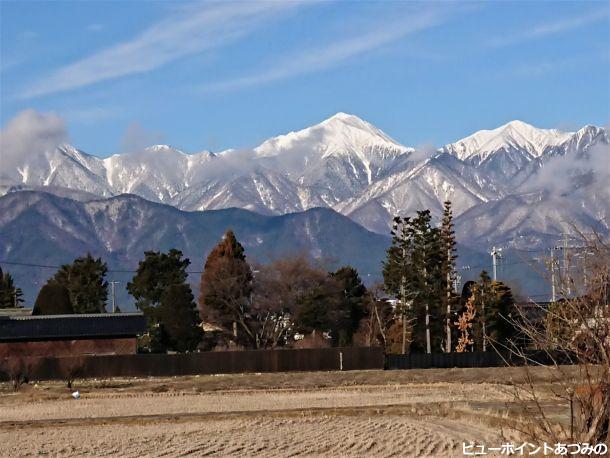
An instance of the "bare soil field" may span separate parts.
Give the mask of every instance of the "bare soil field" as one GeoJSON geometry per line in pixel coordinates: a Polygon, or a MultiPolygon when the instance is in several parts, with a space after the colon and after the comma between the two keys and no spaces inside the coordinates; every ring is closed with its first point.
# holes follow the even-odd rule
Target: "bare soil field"
{"type": "MultiPolygon", "coordinates": [[[[79,390],[82,398],[74,400],[65,385],[59,382],[30,383],[15,393],[9,384],[0,384],[0,456],[333,456],[462,456],[462,443],[471,441],[499,446],[504,438],[513,438],[515,433],[504,427],[512,409],[511,383],[521,383],[525,374],[521,368],[492,368],[488,369],[465,369],[255,374],[137,379],[85,380],[75,382],[73,389],[79,390]]],[[[536,383],[543,388],[553,369],[540,368],[535,371],[536,383]]],[[[558,416],[563,416],[564,406],[557,405],[558,416]]],[[[546,402],[556,402],[549,390],[546,402]]]]}

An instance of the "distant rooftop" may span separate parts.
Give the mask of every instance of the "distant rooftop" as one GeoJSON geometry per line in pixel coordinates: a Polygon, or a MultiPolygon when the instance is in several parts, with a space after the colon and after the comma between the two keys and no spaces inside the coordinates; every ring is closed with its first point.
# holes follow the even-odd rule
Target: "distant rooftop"
{"type": "Polygon", "coordinates": [[[0,318],[8,316],[30,316],[32,312],[32,308],[26,308],[21,307],[17,308],[0,308],[0,318]]]}
{"type": "Polygon", "coordinates": [[[146,331],[146,321],[141,313],[103,313],[97,314],[46,315],[38,316],[0,316],[0,342],[15,341],[50,340],[101,338],[133,337],[146,331]]]}

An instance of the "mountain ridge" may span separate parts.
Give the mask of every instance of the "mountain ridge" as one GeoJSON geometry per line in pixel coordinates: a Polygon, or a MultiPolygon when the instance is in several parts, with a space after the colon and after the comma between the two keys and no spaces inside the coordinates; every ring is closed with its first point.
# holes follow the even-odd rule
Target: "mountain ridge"
{"type": "MultiPolygon", "coordinates": [[[[380,233],[387,233],[392,217],[397,214],[408,215],[422,208],[430,208],[435,219],[439,217],[444,199],[453,201],[455,217],[479,205],[502,200],[508,195],[544,190],[552,178],[545,177],[550,170],[568,184],[573,180],[583,187],[596,180],[579,179],[589,166],[592,175],[605,173],[599,165],[589,164],[589,156],[603,156],[610,152],[607,132],[604,128],[588,125],[574,132],[561,132],[555,129],[540,129],[521,121],[512,121],[495,129],[478,131],[458,141],[428,152],[401,145],[380,129],[356,116],[340,112],[314,126],[268,139],[253,149],[215,153],[207,151],[189,154],[168,145],[154,145],[139,151],[114,155],[101,159],[64,144],[52,151],[41,151],[19,158],[10,158],[0,164],[0,192],[30,188],[60,190],[64,195],[77,194],[105,197],[131,192],[146,199],[189,211],[237,207],[269,215],[278,215],[320,207],[329,207],[380,233]],[[556,165],[569,157],[563,169],[556,165]]],[[[565,204],[566,218],[582,212],[570,208],[565,204]]],[[[591,194],[598,193],[599,180],[591,194]]]]}

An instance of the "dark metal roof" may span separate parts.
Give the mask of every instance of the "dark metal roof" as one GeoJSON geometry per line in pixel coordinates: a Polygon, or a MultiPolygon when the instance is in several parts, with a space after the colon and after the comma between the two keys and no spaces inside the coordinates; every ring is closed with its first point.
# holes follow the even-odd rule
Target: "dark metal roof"
{"type": "Polygon", "coordinates": [[[146,329],[146,323],[142,313],[121,313],[117,314],[86,314],[64,315],[29,316],[0,317],[0,341],[15,341],[92,338],[113,337],[129,337],[144,333],[146,329]]]}

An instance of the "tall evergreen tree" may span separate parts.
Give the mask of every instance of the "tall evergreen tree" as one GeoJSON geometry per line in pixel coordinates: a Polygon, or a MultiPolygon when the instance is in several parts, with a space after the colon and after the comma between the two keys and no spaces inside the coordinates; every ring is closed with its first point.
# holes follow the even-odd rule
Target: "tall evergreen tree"
{"type": "Polygon", "coordinates": [[[90,253],[85,256],[78,258],[71,264],[63,265],[49,282],[65,286],[69,292],[71,303],[75,313],[101,313],[105,312],[105,306],[108,294],[108,284],[104,279],[107,272],[107,266],[100,258],[94,259],[90,253]]]}
{"type": "Polygon", "coordinates": [[[400,345],[403,353],[409,350],[413,339],[412,326],[416,321],[413,304],[417,291],[415,282],[416,270],[412,259],[413,251],[413,232],[410,227],[412,223],[410,217],[402,217],[398,216],[394,218],[391,234],[393,242],[387,251],[386,259],[383,263],[384,290],[398,299],[398,303],[395,310],[396,314],[400,317],[401,326],[394,326],[394,331],[400,330],[400,345]]]}
{"type": "Polygon", "coordinates": [[[9,308],[20,307],[23,302],[23,294],[21,288],[16,287],[13,279],[9,272],[3,272],[0,267],[0,308],[9,308]]]}
{"type": "Polygon", "coordinates": [[[428,344],[431,351],[447,350],[447,328],[452,326],[447,311],[456,299],[452,292],[453,274],[456,256],[451,209],[450,203],[446,203],[444,216],[440,229],[431,225],[431,215],[429,210],[418,211],[414,218],[395,218],[392,233],[392,244],[387,253],[387,258],[383,265],[384,283],[386,291],[399,299],[399,304],[404,304],[406,309],[398,311],[410,325],[411,347],[413,351],[428,351],[428,344]]]}
{"type": "Polygon", "coordinates": [[[478,282],[469,284],[469,291],[464,292],[473,303],[476,309],[477,318],[473,327],[474,348],[478,351],[489,351],[495,346],[501,349],[509,344],[509,340],[513,338],[517,333],[514,322],[517,317],[514,298],[509,287],[501,281],[492,281],[487,272],[482,270],[478,282]]]}
{"type": "Polygon", "coordinates": [[[444,283],[443,294],[441,298],[441,311],[444,315],[445,321],[445,330],[444,347],[446,352],[451,352],[456,343],[452,341],[452,334],[454,334],[452,327],[452,313],[457,311],[459,303],[459,298],[454,291],[453,285],[456,278],[455,264],[457,260],[455,234],[453,220],[452,206],[450,201],[445,201],[440,230],[440,240],[442,256],[441,271],[441,275],[444,283]]]}
{"type": "Polygon", "coordinates": [[[395,217],[393,221],[393,225],[391,233],[392,237],[392,243],[387,252],[386,259],[383,263],[383,269],[384,287],[386,292],[396,297],[402,305],[408,302],[409,290],[414,273],[411,258],[413,248],[412,231],[410,231],[410,225],[411,221],[409,217],[395,217]]]}
{"type": "Polygon", "coordinates": [[[170,285],[164,292],[162,296],[160,305],[156,311],[156,316],[160,326],[161,342],[164,347],[180,352],[192,351],[196,349],[203,336],[203,331],[199,325],[200,321],[190,286],[187,284],[183,283],[170,285]]]}
{"type": "Polygon", "coordinates": [[[365,302],[367,299],[367,290],[360,278],[356,269],[350,266],[345,266],[332,273],[331,277],[338,282],[341,293],[341,299],[339,313],[336,321],[331,327],[333,343],[343,346],[351,344],[354,332],[357,330],[360,322],[365,313],[365,302]]]}
{"type": "Polygon", "coordinates": [[[127,285],[127,291],[133,296],[136,301],[136,307],[152,318],[152,311],[160,305],[161,299],[167,288],[172,285],[185,283],[188,276],[186,269],[190,265],[190,260],[186,258],[182,259],[182,252],[175,249],[170,249],[168,253],[164,253],[155,251],[147,251],[143,260],[139,263],[137,271],[134,277],[127,285]]]}
{"type": "Polygon", "coordinates": [[[253,346],[258,345],[255,333],[248,324],[251,307],[251,299],[253,275],[242,246],[237,240],[232,230],[227,230],[222,239],[210,253],[207,258],[201,278],[201,283],[199,303],[200,314],[203,319],[221,326],[228,336],[232,335],[233,340],[244,345],[253,346]]]}
{"type": "Polygon", "coordinates": [[[338,344],[341,336],[345,339],[346,330],[345,327],[350,318],[349,313],[345,307],[344,296],[341,284],[329,275],[326,274],[318,278],[307,287],[299,297],[297,301],[297,307],[294,319],[295,325],[299,331],[306,333],[310,333],[314,331],[330,331],[332,339],[334,344],[338,344]]]}
{"type": "Polygon", "coordinates": [[[475,350],[480,351],[485,351],[490,350],[489,341],[489,328],[488,321],[490,314],[490,310],[493,299],[492,280],[484,269],[480,274],[479,279],[472,288],[472,293],[473,301],[476,311],[477,319],[473,327],[473,337],[475,350]]]}
{"type": "Polygon", "coordinates": [[[188,346],[193,332],[188,319],[188,292],[190,288],[186,282],[188,276],[186,269],[190,263],[190,259],[182,258],[182,251],[171,249],[166,253],[151,251],[145,252],[145,258],[139,263],[137,271],[132,280],[127,285],[127,289],[136,301],[136,307],[143,312],[147,320],[148,334],[150,339],[149,350],[153,352],[162,352],[168,349],[174,349],[181,351],[188,346]],[[169,332],[164,330],[165,320],[170,320],[167,324],[169,332]],[[165,297],[165,307],[161,306],[165,297]],[[171,318],[172,313],[177,316],[171,318]]]}
{"type": "Polygon", "coordinates": [[[488,339],[491,344],[502,348],[508,345],[510,340],[514,338],[518,331],[515,325],[515,321],[518,317],[514,299],[511,289],[507,285],[500,281],[492,281],[492,288],[493,297],[489,305],[486,309],[486,323],[488,339]]]}
{"type": "Polygon", "coordinates": [[[428,331],[430,336],[430,351],[437,351],[441,349],[444,335],[444,313],[440,311],[442,295],[444,291],[441,266],[442,260],[442,252],[440,240],[440,229],[431,227],[431,216],[429,210],[417,211],[417,217],[411,220],[410,231],[412,232],[413,248],[411,259],[413,270],[412,290],[415,294],[414,311],[413,348],[417,351],[428,351],[428,331]]]}

